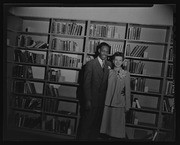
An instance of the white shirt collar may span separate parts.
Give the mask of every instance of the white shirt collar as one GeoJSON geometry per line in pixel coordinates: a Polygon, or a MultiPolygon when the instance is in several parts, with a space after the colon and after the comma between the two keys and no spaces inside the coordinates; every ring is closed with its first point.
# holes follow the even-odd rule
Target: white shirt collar
{"type": "Polygon", "coordinates": [[[102,60],[99,56],[97,57],[99,62],[102,68],[102,65],[103,61],[102,60]]]}

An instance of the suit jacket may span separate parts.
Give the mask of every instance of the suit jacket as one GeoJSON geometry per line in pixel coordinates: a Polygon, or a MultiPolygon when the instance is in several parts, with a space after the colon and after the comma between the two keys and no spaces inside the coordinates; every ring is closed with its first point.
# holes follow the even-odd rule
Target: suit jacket
{"type": "Polygon", "coordinates": [[[86,102],[87,100],[91,101],[91,102],[92,107],[104,107],[104,104],[106,93],[108,79],[109,67],[111,67],[111,63],[109,61],[105,61],[105,63],[104,72],[97,58],[94,59],[86,63],[84,73],[83,87],[84,95],[86,102]]]}
{"type": "Polygon", "coordinates": [[[120,107],[125,107],[127,111],[130,107],[130,76],[129,72],[126,71],[125,70],[122,78],[117,75],[115,70],[110,70],[108,81],[108,85],[107,92],[106,96],[105,105],[109,106],[120,107]]]}

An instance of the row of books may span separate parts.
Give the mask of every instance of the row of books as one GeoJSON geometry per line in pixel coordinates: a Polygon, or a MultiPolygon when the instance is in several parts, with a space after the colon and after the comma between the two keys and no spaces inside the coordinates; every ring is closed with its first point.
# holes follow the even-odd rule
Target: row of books
{"type": "Polygon", "coordinates": [[[131,78],[130,84],[131,88],[131,90],[144,92],[145,90],[145,84],[146,78],[131,78]]]}
{"type": "Polygon", "coordinates": [[[54,132],[59,133],[66,134],[70,135],[73,134],[73,130],[71,126],[71,120],[67,118],[68,119],[61,119],[61,120],[56,117],[55,117],[51,118],[52,119],[46,121],[45,124],[45,130],[54,132]]]}
{"type": "Polygon", "coordinates": [[[33,40],[31,36],[25,35],[21,35],[17,36],[17,46],[20,47],[36,48],[38,48],[44,49],[48,48],[48,44],[44,42],[39,40],[40,41],[37,41],[33,40]]]}
{"type": "Polygon", "coordinates": [[[21,78],[25,78],[25,77],[33,79],[33,75],[32,68],[31,66],[19,65],[14,65],[13,67],[12,76],[15,77],[21,78]]]}
{"type": "Polygon", "coordinates": [[[139,40],[140,38],[141,31],[141,27],[129,27],[127,33],[127,39],[139,40]]]}
{"type": "Polygon", "coordinates": [[[80,58],[77,58],[70,56],[62,54],[51,53],[49,56],[49,65],[57,66],[72,67],[77,68],[81,68],[82,65],[81,60],[80,58]]]}
{"type": "Polygon", "coordinates": [[[48,72],[48,80],[55,82],[61,82],[65,81],[63,80],[64,76],[61,76],[61,70],[59,69],[60,70],[49,69],[48,72]]]}
{"type": "Polygon", "coordinates": [[[159,131],[153,131],[153,132],[149,134],[142,138],[145,140],[156,141],[157,140],[158,132],[159,131]]]}
{"type": "Polygon", "coordinates": [[[88,53],[95,53],[97,50],[97,46],[102,42],[99,40],[90,40],[89,43],[88,53]]]}
{"type": "Polygon", "coordinates": [[[138,122],[138,119],[136,118],[135,120],[135,112],[132,110],[128,110],[125,115],[126,115],[125,119],[126,117],[126,122],[132,124],[136,124],[137,126],[138,122]]]}
{"type": "MultiPolygon", "coordinates": [[[[69,115],[73,115],[71,114],[75,115],[75,112],[69,111],[63,107],[66,107],[67,103],[69,102],[65,102],[66,104],[62,104],[64,103],[63,101],[59,101],[56,99],[51,98],[47,98],[45,99],[44,100],[44,107],[45,105],[44,110],[45,112],[54,113],[64,114],[69,115]]],[[[77,105],[74,103],[72,101],[70,104],[72,105],[72,104],[73,103],[73,106],[74,105],[77,105]]]]}
{"type": "Polygon", "coordinates": [[[175,119],[174,121],[174,116],[173,115],[165,114],[163,115],[162,124],[162,128],[169,129],[175,129],[174,127],[175,119]]]}
{"type": "Polygon", "coordinates": [[[41,110],[42,104],[42,99],[38,98],[31,97],[27,96],[19,96],[15,95],[13,99],[14,99],[14,102],[13,106],[19,108],[26,109],[37,110],[41,110]]]}
{"type": "Polygon", "coordinates": [[[14,65],[13,67],[12,76],[14,77],[25,78],[26,72],[26,66],[22,65],[14,65]]]}
{"type": "Polygon", "coordinates": [[[146,64],[140,61],[136,62],[132,60],[130,60],[129,63],[129,71],[130,73],[143,74],[143,70],[145,65],[146,64]]]}
{"type": "Polygon", "coordinates": [[[77,52],[79,51],[79,47],[77,42],[68,40],[63,40],[56,38],[55,38],[52,40],[51,49],[56,50],[66,51],[77,52]]]}
{"type": "Polygon", "coordinates": [[[172,46],[169,50],[169,55],[168,60],[173,60],[173,48],[172,46]]]}
{"type": "Polygon", "coordinates": [[[168,64],[167,75],[167,77],[173,77],[173,68],[174,68],[172,64],[168,64]]]}
{"type": "Polygon", "coordinates": [[[41,127],[41,117],[40,115],[34,116],[34,114],[31,115],[26,113],[20,112],[22,113],[17,112],[15,115],[15,125],[19,127],[35,128],[40,129],[41,127]]]}
{"type": "Polygon", "coordinates": [[[52,27],[51,31],[52,30],[51,32],[57,34],[63,34],[72,35],[81,36],[83,30],[83,26],[80,24],[78,24],[74,22],[59,22],[53,21],[52,23],[52,27]]]}
{"type": "Polygon", "coordinates": [[[141,108],[141,106],[139,102],[138,98],[134,98],[132,104],[132,108],[141,108]]]}
{"type": "Polygon", "coordinates": [[[15,93],[19,93],[32,94],[37,94],[37,93],[34,83],[32,82],[27,81],[26,83],[25,81],[21,81],[15,80],[17,81],[13,81],[13,90],[15,93]]]}
{"type": "Polygon", "coordinates": [[[23,51],[19,50],[20,49],[16,49],[15,48],[14,53],[15,62],[23,62],[27,63],[40,64],[45,64],[46,59],[45,58],[44,54],[40,54],[28,51],[27,50],[23,51]]]}
{"type": "Polygon", "coordinates": [[[174,94],[175,86],[173,81],[167,81],[166,90],[165,94],[168,95],[173,95],[174,94]]]}
{"type": "Polygon", "coordinates": [[[57,113],[58,111],[59,101],[55,99],[47,98],[44,100],[44,104],[45,106],[44,111],[53,113],[57,113]]]}
{"type": "Polygon", "coordinates": [[[126,47],[126,56],[142,57],[144,57],[144,53],[145,51],[148,47],[149,46],[145,46],[141,45],[142,46],[137,45],[134,47],[132,51],[131,52],[131,48],[130,44],[127,44],[126,47]]]}
{"type": "Polygon", "coordinates": [[[54,85],[47,84],[46,87],[46,94],[47,96],[56,97],[60,97],[59,87],[61,86],[57,87],[59,88],[54,87],[54,85]]]}
{"type": "MultiPolygon", "coordinates": [[[[90,40],[89,43],[88,53],[94,53],[98,50],[96,50],[98,45],[103,41],[100,40],[90,40]]],[[[123,45],[121,44],[113,44],[109,43],[109,44],[111,47],[110,55],[111,54],[113,54],[118,51],[121,52],[123,51],[123,45]]]]}
{"type": "Polygon", "coordinates": [[[169,112],[173,113],[174,111],[174,103],[170,104],[169,99],[166,97],[164,97],[163,102],[163,111],[168,112],[169,112]]]}
{"type": "Polygon", "coordinates": [[[120,26],[106,25],[96,24],[92,24],[91,23],[90,28],[89,36],[94,37],[100,37],[111,38],[120,39],[122,31],[121,33],[121,28],[120,26]]]}

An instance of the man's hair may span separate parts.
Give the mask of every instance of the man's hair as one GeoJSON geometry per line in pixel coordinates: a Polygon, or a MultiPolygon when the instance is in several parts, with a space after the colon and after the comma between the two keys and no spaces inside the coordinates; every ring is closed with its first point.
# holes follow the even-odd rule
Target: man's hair
{"type": "Polygon", "coordinates": [[[97,51],[103,47],[103,46],[107,46],[109,49],[109,55],[111,51],[111,46],[105,42],[101,42],[101,43],[97,45],[97,50],[96,48],[95,56],[98,56],[99,55],[99,51],[97,51]]]}
{"type": "Polygon", "coordinates": [[[97,50],[102,48],[103,46],[107,46],[110,50],[111,46],[105,42],[103,42],[98,45],[97,46],[97,50]]]}

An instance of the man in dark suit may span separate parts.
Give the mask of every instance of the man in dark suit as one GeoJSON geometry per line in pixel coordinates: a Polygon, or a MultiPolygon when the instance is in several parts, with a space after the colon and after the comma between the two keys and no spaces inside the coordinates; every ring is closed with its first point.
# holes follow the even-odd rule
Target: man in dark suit
{"type": "Polygon", "coordinates": [[[104,104],[106,93],[108,78],[109,70],[111,66],[111,64],[107,59],[107,55],[108,55],[110,51],[110,47],[107,43],[103,42],[97,46],[97,48],[98,56],[94,59],[87,62],[84,68],[83,84],[82,89],[83,87],[83,95],[84,103],[83,107],[81,104],[81,111],[83,108],[83,114],[81,114],[81,117],[79,127],[80,131],[78,136],[79,140],[95,140],[99,138],[100,127],[101,123],[104,106],[104,104]]]}

